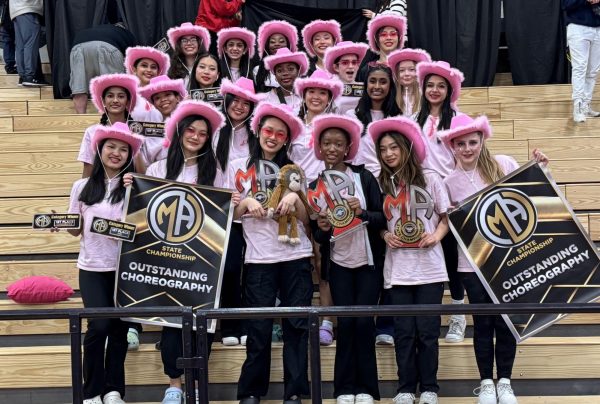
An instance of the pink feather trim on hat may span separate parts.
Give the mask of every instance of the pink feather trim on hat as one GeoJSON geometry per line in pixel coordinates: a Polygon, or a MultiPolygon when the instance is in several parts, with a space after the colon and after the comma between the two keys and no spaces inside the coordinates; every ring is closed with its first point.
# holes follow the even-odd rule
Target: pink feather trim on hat
{"type": "Polygon", "coordinates": [[[464,80],[464,75],[460,70],[451,67],[449,63],[445,61],[436,61],[434,62],[422,62],[417,65],[417,75],[420,87],[423,88],[425,78],[430,74],[434,74],[443,77],[450,83],[452,90],[451,103],[455,105],[459,98],[461,90],[461,84],[464,80]]]}
{"type": "Polygon", "coordinates": [[[217,50],[219,58],[222,58],[224,53],[224,49],[227,43],[231,39],[238,39],[244,42],[248,51],[248,55],[249,59],[253,59],[255,52],[255,47],[256,35],[251,31],[247,29],[238,27],[232,27],[219,30],[217,37],[217,50]]]}
{"type": "Polygon", "coordinates": [[[90,82],[90,91],[92,98],[92,102],[100,114],[106,113],[102,94],[108,87],[120,87],[126,89],[130,95],[130,100],[127,106],[128,111],[132,112],[136,105],[138,85],[139,81],[136,76],[122,73],[117,74],[107,74],[95,77],[90,82]]]}
{"type": "Polygon", "coordinates": [[[216,133],[224,126],[225,118],[223,115],[213,104],[201,101],[193,100],[185,100],[180,103],[165,123],[165,138],[163,142],[163,147],[169,147],[170,143],[177,132],[177,126],[181,120],[192,115],[197,115],[206,119],[210,124],[211,130],[210,139],[213,139],[216,133]]]}
{"type": "Polygon", "coordinates": [[[183,79],[171,79],[165,75],[161,75],[151,79],[149,84],[139,90],[140,94],[149,101],[152,102],[152,96],[161,92],[168,91],[173,91],[179,94],[182,99],[187,98],[187,93],[183,79]]]}
{"type": "Polygon", "coordinates": [[[231,94],[238,97],[251,102],[255,104],[262,100],[266,95],[262,94],[256,94],[253,81],[249,79],[244,77],[240,77],[234,84],[229,79],[225,78],[222,79],[220,88],[220,92],[224,98],[227,94],[231,94]]]}
{"type": "Polygon", "coordinates": [[[407,48],[393,51],[387,57],[387,62],[395,76],[396,76],[399,64],[404,61],[413,61],[416,65],[422,62],[431,62],[432,60],[430,55],[426,50],[420,49],[407,48]]]}
{"type": "Polygon", "coordinates": [[[271,55],[264,58],[263,61],[266,69],[270,71],[274,71],[275,67],[279,64],[284,63],[296,63],[299,67],[299,76],[302,76],[306,74],[308,70],[309,60],[304,52],[292,52],[287,48],[281,48],[277,50],[276,55],[271,55]]]}
{"type": "Polygon", "coordinates": [[[334,79],[327,71],[316,69],[310,77],[297,79],[294,84],[295,93],[304,98],[304,91],[309,88],[319,88],[329,90],[332,94],[332,99],[335,101],[341,94],[343,90],[343,84],[340,80],[334,79]]]}
{"type": "Polygon", "coordinates": [[[355,54],[358,58],[357,70],[365,56],[368,49],[369,49],[368,45],[361,43],[357,43],[349,41],[343,41],[332,47],[330,47],[325,51],[324,62],[324,68],[331,74],[337,74],[334,68],[335,60],[349,54],[355,54]]]}
{"type": "Polygon", "coordinates": [[[126,51],[124,65],[127,73],[131,74],[135,74],[135,63],[139,60],[145,58],[152,60],[158,65],[158,75],[162,75],[166,74],[170,67],[170,60],[168,55],[154,48],[145,46],[128,47],[126,51]]]}
{"type": "Polygon", "coordinates": [[[450,148],[452,148],[452,140],[458,137],[476,132],[481,132],[484,140],[491,138],[492,134],[492,130],[488,119],[486,115],[479,116],[474,119],[466,114],[459,114],[452,118],[450,129],[445,130],[438,132],[438,137],[450,148]]]}
{"type": "Polygon", "coordinates": [[[361,134],[363,130],[363,125],[358,119],[344,115],[332,114],[321,114],[313,120],[313,129],[311,139],[311,141],[316,158],[320,160],[324,160],[320,149],[320,137],[325,130],[333,128],[338,128],[348,133],[350,137],[350,147],[348,153],[345,157],[345,161],[352,161],[358,152],[361,139],[361,134]]]}
{"type": "Polygon", "coordinates": [[[132,134],[127,124],[121,122],[117,122],[111,126],[107,126],[97,125],[91,141],[91,145],[92,149],[96,150],[100,142],[105,139],[115,139],[126,143],[132,147],[132,156],[135,156],[139,151],[144,142],[144,138],[138,135],[132,134]]]}
{"type": "Polygon", "coordinates": [[[396,132],[407,138],[412,144],[412,148],[420,162],[424,161],[427,153],[427,149],[423,139],[423,137],[421,129],[417,123],[411,119],[406,117],[392,117],[370,123],[367,129],[367,133],[372,139],[377,149],[378,141],[383,134],[389,132],[396,132]]]}
{"type": "Polygon", "coordinates": [[[257,44],[259,57],[263,58],[265,51],[268,47],[269,38],[274,34],[281,34],[286,37],[289,43],[289,48],[292,52],[296,52],[298,49],[298,34],[297,29],[294,25],[282,20],[275,20],[273,21],[267,21],[260,26],[258,30],[258,39],[257,44]]]}
{"type": "Polygon", "coordinates": [[[316,53],[312,44],[312,39],[314,35],[320,32],[327,32],[331,34],[334,41],[334,45],[342,41],[341,27],[338,21],[334,20],[322,20],[315,20],[305,26],[302,30],[303,45],[305,50],[311,57],[315,57],[316,53]]]}
{"type": "Polygon", "coordinates": [[[258,127],[263,117],[272,116],[279,119],[289,127],[290,131],[290,141],[295,140],[304,130],[304,126],[301,120],[296,116],[288,105],[284,104],[274,104],[267,102],[259,103],[253,115],[250,125],[253,132],[257,137],[259,136],[258,127]]]}
{"type": "Polygon", "coordinates": [[[193,24],[189,22],[185,22],[179,26],[170,28],[167,32],[167,35],[171,48],[175,49],[178,42],[181,37],[191,35],[198,37],[200,41],[199,46],[199,53],[203,47],[207,51],[210,47],[211,41],[209,31],[205,28],[201,26],[193,24]]]}
{"type": "Polygon", "coordinates": [[[398,49],[401,49],[404,45],[404,38],[406,37],[407,25],[407,20],[406,18],[395,13],[385,12],[375,16],[374,18],[369,21],[368,25],[367,34],[368,43],[371,50],[376,53],[380,53],[380,50],[377,41],[376,35],[378,30],[387,26],[394,27],[398,32],[398,49]]]}

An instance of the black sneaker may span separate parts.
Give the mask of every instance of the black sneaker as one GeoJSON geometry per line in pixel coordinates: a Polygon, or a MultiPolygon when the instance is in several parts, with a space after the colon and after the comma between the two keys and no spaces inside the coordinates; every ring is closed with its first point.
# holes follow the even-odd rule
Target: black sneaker
{"type": "Polygon", "coordinates": [[[23,77],[20,76],[18,82],[18,86],[21,87],[23,86],[23,77]]]}
{"type": "Polygon", "coordinates": [[[18,74],[18,71],[16,65],[6,65],[5,68],[6,73],[9,74],[18,74]]]}
{"type": "Polygon", "coordinates": [[[23,86],[28,87],[35,87],[50,86],[50,84],[44,80],[40,80],[35,78],[31,79],[23,79],[23,86]]]}

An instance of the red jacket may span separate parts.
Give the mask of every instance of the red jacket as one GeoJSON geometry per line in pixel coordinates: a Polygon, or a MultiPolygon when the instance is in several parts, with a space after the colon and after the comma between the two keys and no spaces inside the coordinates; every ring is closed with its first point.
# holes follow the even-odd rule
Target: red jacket
{"type": "Polygon", "coordinates": [[[204,27],[210,31],[217,33],[221,29],[230,27],[239,26],[239,21],[234,16],[240,9],[243,3],[243,0],[201,0],[200,3],[197,17],[195,21],[195,25],[199,25],[204,27]]]}

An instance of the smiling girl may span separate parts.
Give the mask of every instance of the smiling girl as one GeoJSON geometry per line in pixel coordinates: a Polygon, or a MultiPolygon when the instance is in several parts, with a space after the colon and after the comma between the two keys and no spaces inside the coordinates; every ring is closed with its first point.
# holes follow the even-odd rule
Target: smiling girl
{"type": "Polygon", "coordinates": [[[221,68],[225,77],[234,82],[243,77],[253,79],[253,67],[251,61],[254,56],[256,36],[253,32],[244,28],[235,27],[223,29],[218,32],[217,47],[221,68]]]}
{"type": "Polygon", "coordinates": [[[312,74],[317,69],[325,70],[324,59],[326,50],[331,47],[342,41],[341,26],[336,20],[329,20],[325,21],[319,19],[313,21],[305,26],[302,31],[303,44],[304,48],[310,57],[310,66],[308,74],[312,74]]]}
{"type": "Polygon", "coordinates": [[[192,68],[193,75],[190,77],[189,88],[190,90],[211,88],[220,86],[221,78],[222,76],[219,61],[214,55],[208,53],[204,53],[199,55],[192,68]]]}
{"type": "Polygon", "coordinates": [[[286,48],[281,48],[276,51],[275,55],[265,57],[263,61],[265,68],[273,73],[278,86],[271,89],[266,95],[265,102],[269,102],[275,104],[286,104],[295,112],[299,110],[301,102],[301,96],[295,90],[294,86],[298,78],[306,74],[308,67],[308,58],[304,52],[292,52],[286,48]]]}
{"type": "Polygon", "coordinates": [[[206,53],[210,45],[210,34],[206,28],[186,22],[177,27],[170,28],[167,32],[169,43],[173,51],[171,58],[171,65],[167,75],[173,79],[183,78],[186,88],[189,88],[189,82],[193,66],[197,59],[199,54],[206,53]]]}
{"type": "MultiPolygon", "coordinates": [[[[298,33],[295,26],[285,21],[279,20],[269,21],[264,23],[259,27],[257,44],[258,48],[258,56],[264,62],[265,57],[275,55],[278,49],[286,48],[295,53],[298,51],[298,33]]],[[[271,88],[279,86],[274,75],[274,71],[269,72],[263,62],[258,64],[253,70],[256,92],[268,92],[271,88]]]]}
{"type": "Polygon", "coordinates": [[[427,52],[421,49],[404,49],[398,50],[391,53],[388,58],[388,63],[393,72],[396,89],[396,102],[404,116],[410,117],[420,109],[421,92],[417,78],[417,64],[421,62],[431,62],[431,57],[427,52]]]}

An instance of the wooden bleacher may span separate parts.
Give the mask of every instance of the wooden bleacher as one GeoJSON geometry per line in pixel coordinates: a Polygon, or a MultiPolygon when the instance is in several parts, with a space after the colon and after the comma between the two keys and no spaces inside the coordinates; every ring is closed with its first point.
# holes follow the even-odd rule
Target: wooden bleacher
{"type": "MultiPolygon", "coordinates": [[[[52,88],[16,88],[14,77],[0,75],[0,140],[4,146],[0,154],[0,291],[16,280],[28,275],[52,275],[64,280],[78,291],[78,282],[75,262],[79,240],[64,233],[32,232],[30,224],[33,213],[66,210],[71,184],[80,177],[82,168],[76,158],[84,128],[99,121],[97,115],[74,115],[71,100],[52,100],[52,88]]],[[[494,133],[490,146],[494,153],[510,154],[523,164],[535,147],[542,148],[551,160],[551,173],[594,241],[600,241],[600,117],[575,126],[571,119],[571,88],[568,84],[547,86],[513,86],[464,89],[459,104],[462,111],[472,114],[487,113],[492,121],[494,133]]],[[[0,322],[0,363],[11,366],[0,366],[0,398],[4,391],[26,391],[30,394],[37,389],[57,389],[68,392],[71,388],[69,347],[65,341],[69,331],[66,320],[41,320],[36,321],[0,322]],[[45,338],[43,346],[37,343],[38,338],[45,338]]],[[[533,383],[551,379],[552,383],[576,384],[582,380],[600,379],[600,337],[593,333],[581,336],[579,330],[597,326],[600,315],[572,315],[550,329],[560,330],[560,336],[541,334],[519,345],[513,377],[514,382],[533,383]]],[[[462,344],[440,343],[440,381],[450,383],[461,383],[467,391],[477,386],[478,378],[471,338],[466,338],[462,344]]],[[[127,361],[128,386],[165,386],[159,354],[151,341],[144,341],[139,351],[129,353],[127,361]]],[[[210,364],[210,382],[230,386],[232,399],[245,352],[243,347],[225,347],[215,342],[210,364]]],[[[543,391],[526,396],[516,389],[520,402],[524,404],[577,402],[583,404],[600,402],[599,390],[580,397],[581,390],[574,388],[556,394],[539,396],[543,391]]],[[[392,385],[397,376],[392,347],[378,347],[379,379],[392,385]]],[[[323,381],[330,382],[333,376],[335,346],[322,348],[323,381]]],[[[282,381],[281,344],[274,344],[271,381],[277,383],[282,381]]],[[[83,306],[77,294],[67,301],[35,308],[74,308],[83,306]]],[[[14,304],[3,293],[0,297],[0,310],[18,309],[27,310],[33,306],[14,304]]],[[[477,402],[465,392],[461,397],[442,397],[439,402],[450,404],[477,402]]],[[[157,338],[157,327],[147,326],[146,333],[157,338]]],[[[600,86],[595,97],[600,100],[600,86]]]]}

